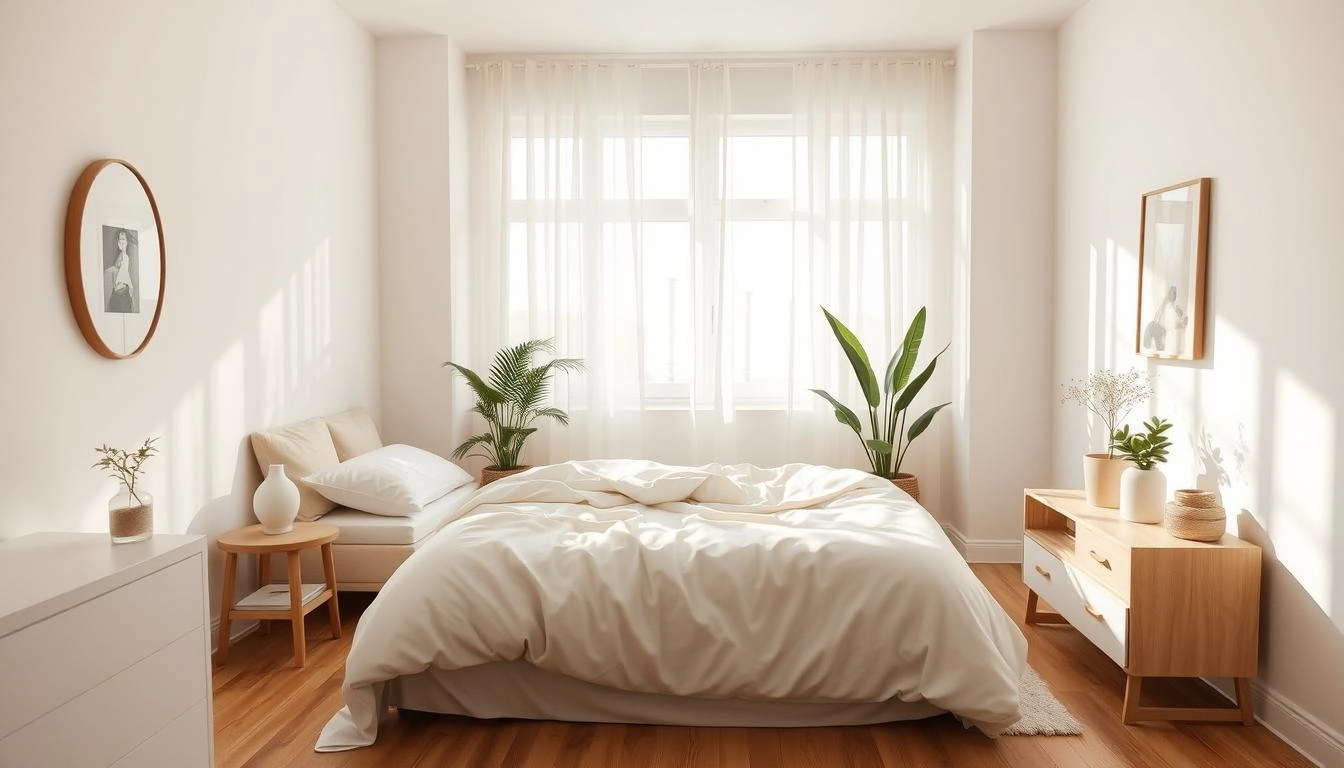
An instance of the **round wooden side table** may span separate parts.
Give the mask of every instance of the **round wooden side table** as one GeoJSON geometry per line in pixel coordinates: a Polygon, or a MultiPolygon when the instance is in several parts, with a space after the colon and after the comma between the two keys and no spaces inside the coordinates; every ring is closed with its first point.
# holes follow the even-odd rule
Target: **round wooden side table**
{"type": "Polygon", "coordinates": [[[292,626],[295,667],[305,666],[306,646],[304,616],[326,602],[329,608],[329,616],[333,637],[339,638],[341,633],[335,571],[331,543],[339,536],[339,529],[329,524],[295,522],[291,532],[283,534],[264,534],[259,523],[220,535],[216,543],[226,555],[222,594],[217,663],[224,664],[228,659],[230,622],[238,619],[289,620],[292,626]],[[234,592],[238,554],[256,554],[259,558],[259,589],[235,605],[234,592]],[[325,586],[304,599],[304,586],[301,582],[300,551],[320,546],[325,575],[325,586]],[[287,555],[288,587],[270,584],[270,557],[281,552],[287,555]]]}

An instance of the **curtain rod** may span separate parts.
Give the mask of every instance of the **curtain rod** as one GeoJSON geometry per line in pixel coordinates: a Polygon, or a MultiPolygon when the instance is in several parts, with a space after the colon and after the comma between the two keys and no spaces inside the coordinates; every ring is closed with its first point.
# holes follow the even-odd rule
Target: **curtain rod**
{"type": "Polygon", "coordinates": [[[783,66],[814,59],[831,60],[837,63],[860,63],[866,59],[881,58],[893,60],[899,64],[914,64],[928,61],[941,62],[944,67],[955,67],[955,59],[947,52],[916,52],[882,53],[847,52],[843,53],[690,55],[678,54],[660,54],[633,56],[614,54],[582,55],[576,54],[543,54],[489,55],[469,56],[465,67],[470,70],[479,69],[481,65],[496,63],[508,63],[516,67],[521,67],[526,59],[542,63],[569,62],[603,65],[623,64],[649,68],[685,66],[704,63],[720,63],[733,67],[760,67],[783,66]]]}

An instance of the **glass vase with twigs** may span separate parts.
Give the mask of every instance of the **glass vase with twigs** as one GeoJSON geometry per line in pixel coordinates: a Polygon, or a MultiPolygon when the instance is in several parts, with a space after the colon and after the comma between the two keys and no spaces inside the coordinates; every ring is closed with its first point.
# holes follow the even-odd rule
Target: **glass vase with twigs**
{"type": "Polygon", "coordinates": [[[128,543],[148,539],[153,533],[153,497],[140,484],[144,464],[158,451],[155,438],[149,438],[138,449],[126,450],[111,447],[105,444],[95,449],[101,458],[92,466],[104,470],[111,478],[120,482],[120,490],[109,501],[109,530],[113,543],[128,543]]]}

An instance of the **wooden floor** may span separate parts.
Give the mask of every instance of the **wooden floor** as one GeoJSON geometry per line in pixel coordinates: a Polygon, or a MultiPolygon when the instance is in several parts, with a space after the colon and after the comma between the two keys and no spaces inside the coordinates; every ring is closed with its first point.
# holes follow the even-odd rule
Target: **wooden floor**
{"type": "MultiPolygon", "coordinates": [[[[344,660],[366,595],[350,594],[342,597],[343,638],[332,641],[323,610],[309,615],[307,668],[290,667],[292,648],[287,624],[275,621],[270,635],[249,635],[232,647],[228,665],[214,667],[216,766],[290,766],[406,768],[413,766],[488,768],[492,766],[603,766],[637,768],[657,766],[826,767],[854,766],[1083,768],[1090,766],[1308,767],[1312,765],[1262,727],[1230,724],[1148,724],[1124,727],[1119,720],[1124,678],[1122,671],[1070,627],[1026,626],[1030,662],[1086,730],[1081,737],[1003,737],[993,741],[945,716],[921,721],[862,727],[802,729],[758,729],[574,724],[525,721],[487,721],[420,715],[386,721],[374,746],[345,753],[316,754],[311,749],[322,726],[342,705],[340,694],[344,660]]],[[[1016,565],[975,565],[974,570],[1020,625],[1026,594],[1016,565]]],[[[1218,695],[1196,680],[1145,687],[1145,699],[1160,704],[1223,703],[1218,695]]]]}

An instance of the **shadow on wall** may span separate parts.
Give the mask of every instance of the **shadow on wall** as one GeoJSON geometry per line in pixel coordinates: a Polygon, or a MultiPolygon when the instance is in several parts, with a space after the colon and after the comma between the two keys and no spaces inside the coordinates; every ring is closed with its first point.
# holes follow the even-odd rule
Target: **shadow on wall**
{"type": "MultiPolygon", "coordinates": [[[[1260,652],[1262,671],[1276,656],[1299,657],[1309,660],[1313,670],[1313,686],[1330,697],[1344,689],[1344,667],[1329,664],[1328,660],[1344,661],[1344,632],[1340,631],[1337,617],[1333,619],[1295,577],[1286,564],[1282,561],[1269,534],[1249,511],[1242,509],[1236,517],[1239,537],[1261,547],[1263,551],[1262,581],[1261,645],[1260,652]],[[1277,633],[1270,631],[1275,625],[1289,627],[1292,631],[1277,633]]],[[[1298,701],[1308,709],[1312,710],[1311,703],[1298,701]]]]}
{"type": "MultiPolygon", "coordinates": [[[[1344,689],[1344,516],[1340,488],[1344,472],[1338,363],[1309,345],[1294,343],[1300,330],[1273,317],[1240,313],[1242,304],[1217,312],[1217,283],[1212,283],[1205,320],[1206,357],[1192,362],[1157,361],[1133,355],[1137,260],[1125,245],[1107,237],[1104,251],[1094,244],[1087,285],[1087,362],[1089,370],[1146,365],[1157,377],[1157,391],[1148,408],[1179,423],[1192,437],[1173,457],[1173,478],[1182,474],[1180,463],[1187,461],[1198,489],[1217,491],[1229,511],[1241,510],[1229,520],[1229,531],[1263,548],[1261,678],[1272,693],[1286,698],[1305,720],[1319,712],[1315,726],[1327,732],[1344,732],[1338,692],[1344,689]]],[[[1327,308],[1303,304],[1305,314],[1329,312],[1327,308]]]]}
{"type": "MultiPolygon", "coordinates": [[[[217,535],[255,522],[250,501],[262,478],[248,437],[252,430],[344,405],[351,395],[346,382],[333,382],[331,257],[329,240],[325,240],[287,278],[280,279],[281,288],[256,304],[259,308],[248,326],[210,361],[201,363],[197,380],[188,384],[159,433],[165,434],[169,491],[162,508],[171,512],[159,529],[207,536],[212,617],[217,616],[223,558],[213,545],[217,535]]],[[[241,568],[239,576],[239,589],[250,589],[254,570],[241,568]]]]}
{"type": "MultiPolygon", "coordinates": [[[[251,516],[251,498],[262,479],[249,439],[243,438],[237,445],[234,480],[227,494],[207,501],[187,524],[186,533],[206,536],[208,544],[208,576],[210,587],[210,616],[214,618],[220,616],[221,583],[223,576],[223,558],[215,550],[213,543],[220,534],[252,522],[250,518],[238,523],[238,509],[242,508],[244,516],[251,516]]],[[[247,594],[253,588],[251,574],[254,569],[246,566],[239,568],[235,585],[235,594],[247,594]]],[[[245,556],[244,563],[251,559],[245,556]]]]}

